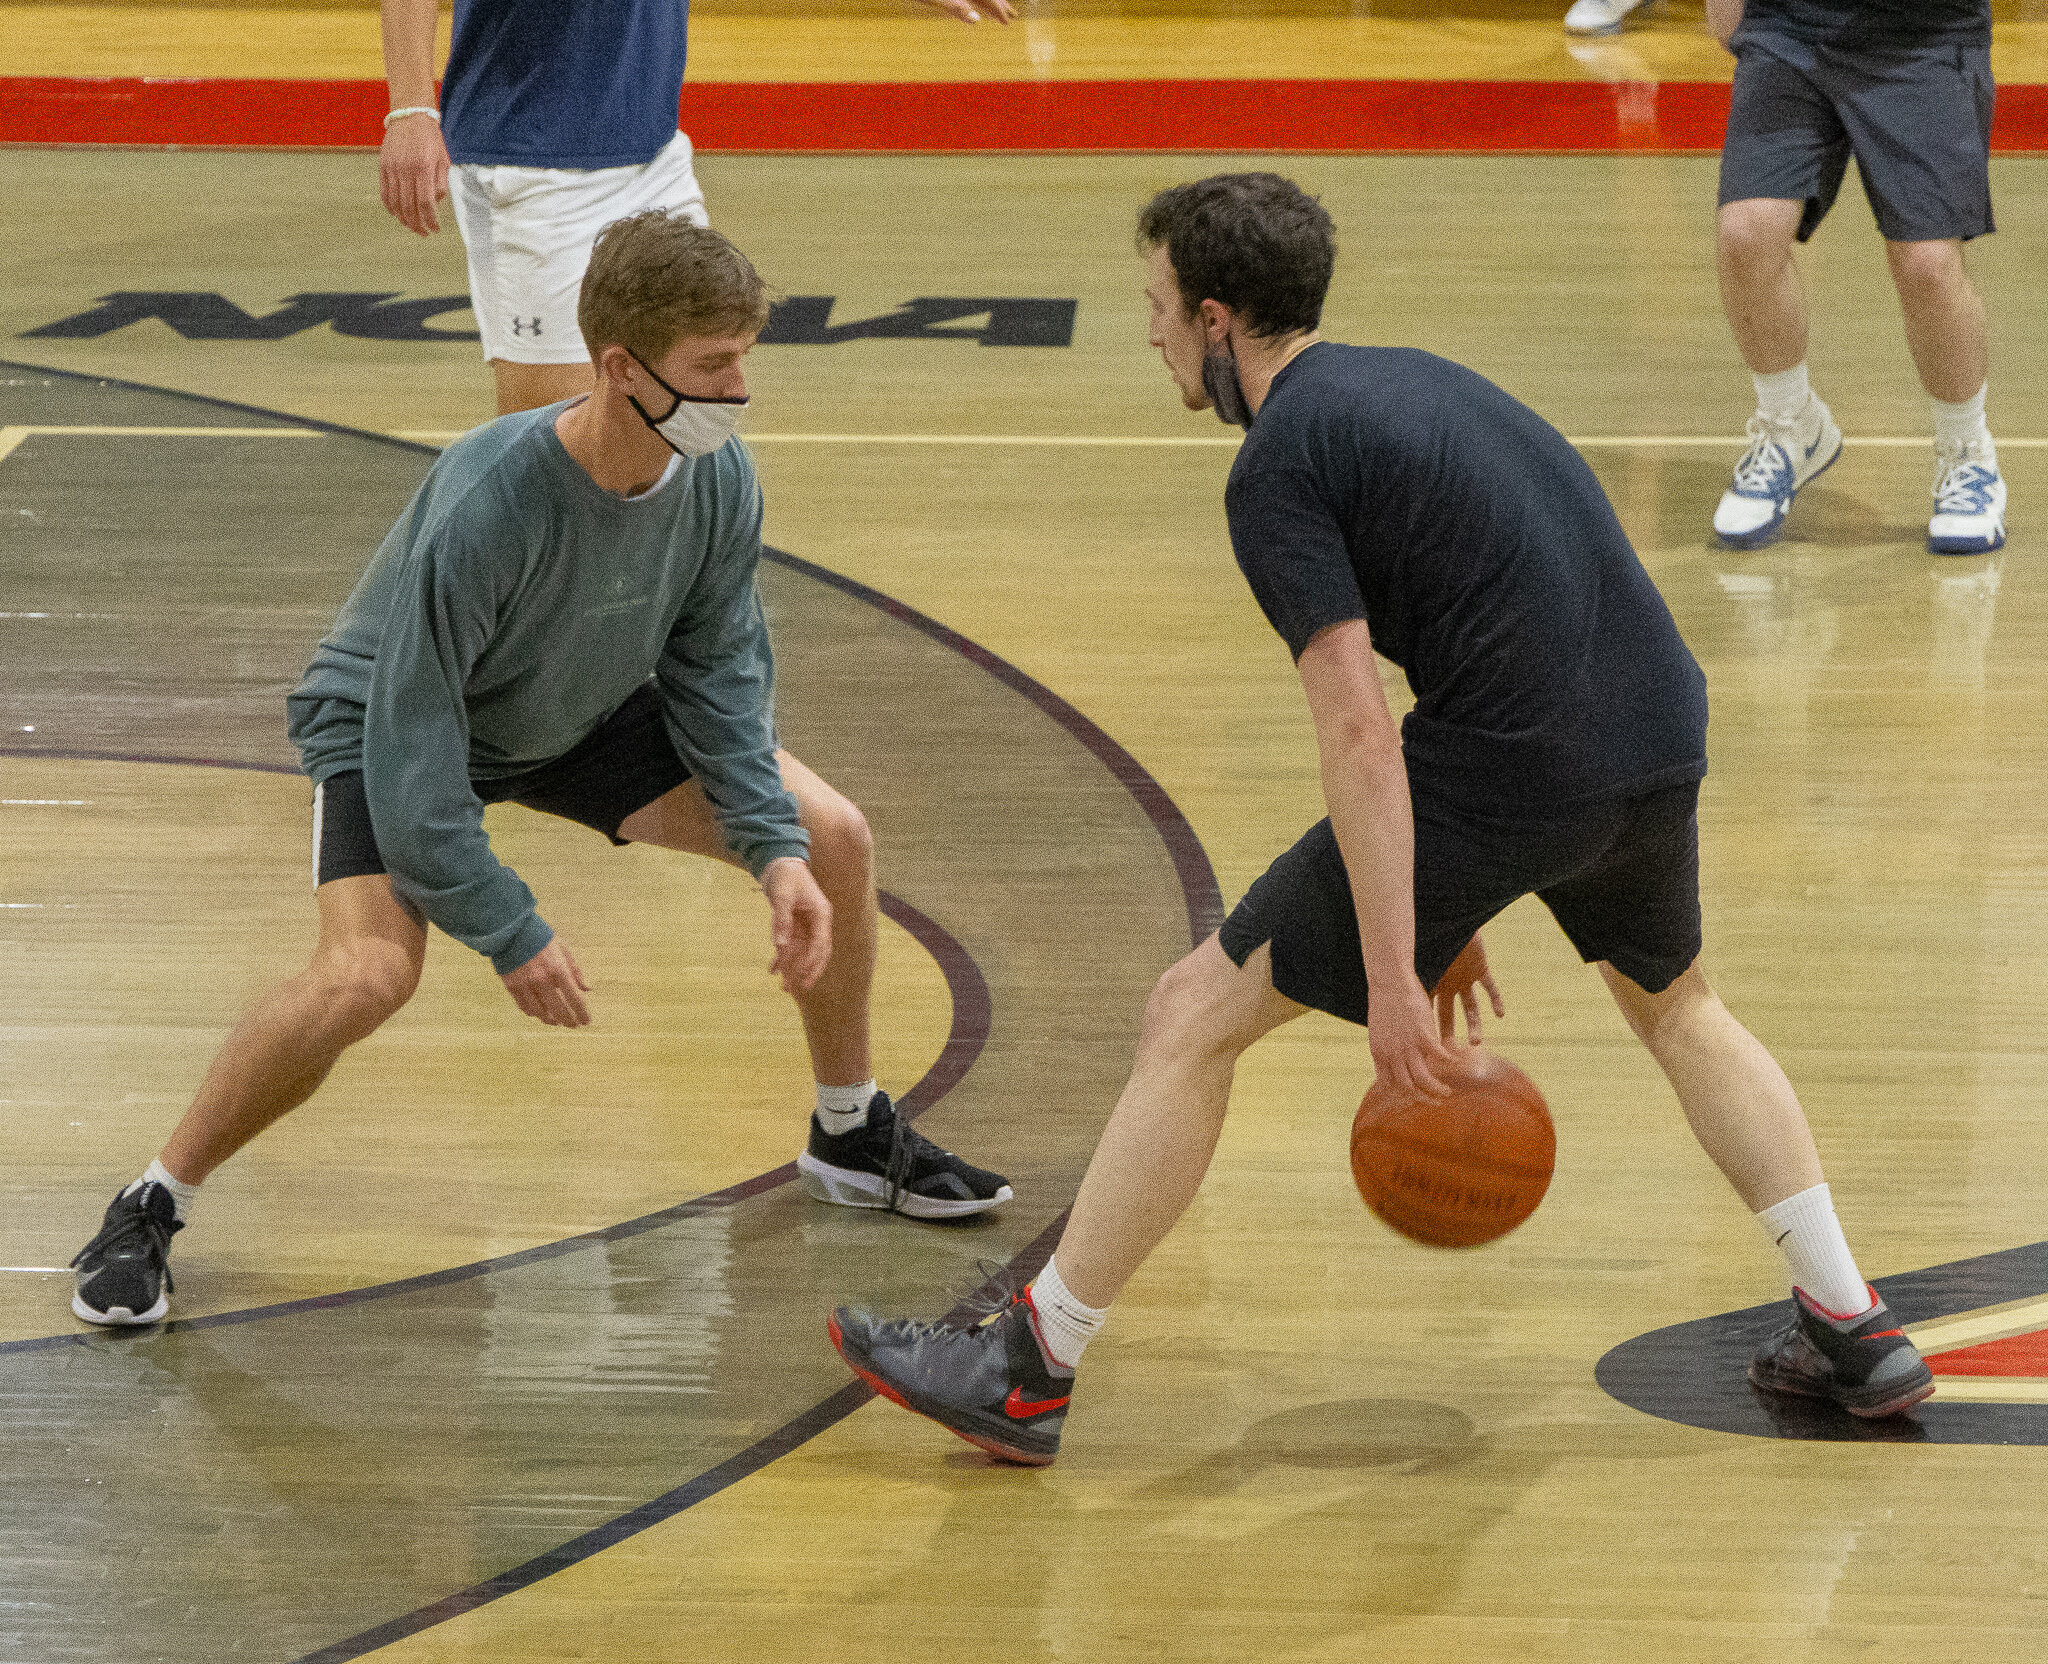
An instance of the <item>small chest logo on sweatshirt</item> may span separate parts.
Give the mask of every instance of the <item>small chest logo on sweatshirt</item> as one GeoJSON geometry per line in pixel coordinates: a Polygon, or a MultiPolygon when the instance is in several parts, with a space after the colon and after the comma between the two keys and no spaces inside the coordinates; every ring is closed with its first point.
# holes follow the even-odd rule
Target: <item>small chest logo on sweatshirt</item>
{"type": "Polygon", "coordinates": [[[630,596],[626,594],[631,584],[627,576],[621,575],[612,579],[606,587],[610,600],[584,609],[583,616],[587,618],[614,616],[649,605],[652,596],[644,593],[630,596]]]}

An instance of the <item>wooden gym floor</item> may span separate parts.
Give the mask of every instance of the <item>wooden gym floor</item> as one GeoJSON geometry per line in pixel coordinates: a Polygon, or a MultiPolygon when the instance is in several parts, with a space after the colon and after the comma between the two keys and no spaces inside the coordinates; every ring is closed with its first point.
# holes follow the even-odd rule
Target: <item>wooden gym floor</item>
{"type": "MultiPolygon", "coordinates": [[[[521,1020],[471,955],[437,941],[420,997],[301,1110],[210,1181],[175,1257],[183,1322],[141,1335],[74,1335],[61,1266],[160,1139],[237,1010],[308,947],[305,794],[283,740],[280,696],[439,442],[489,414],[475,345],[302,330],[273,339],[189,338],[158,319],[94,334],[36,334],[115,293],[218,297],[259,318],[298,294],[442,298],[464,286],[453,234],[417,242],[383,219],[367,155],[0,151],[9,236],[0,250],[0,1056],[0,1658],[30,1660],[886,1659],[1707,1660],[2038,1660],[2048,1645],[2039,1502],[2048,1438],[2048,1258],[2036,1251],[2044,1115],[2048,602],[2037,527],[2048,489],[2048,339],[2037,319],[2048,161],[1996,162],[2002,232],[1971,255],[1995,324],[1991,410],[2012,492],[2010,547],[1975,561],[1925,555],[1927,427],[1866,208],[1851,190],[1810,252],[1815,374],[1852,440],[1775,548],[1735,556],[1705,533],[1749,400],[1713,297],[1710,157],[705,156],[711,212],[784,293],[833,297],[837,322],[944,295],[1075,301],[1069,347],[868,338],[759,348],[749,429],[767,493],[785,738],[870,811],[890,900],[877,1017],[884,1083],[925,1106],[933,1134],[1016,1178],[1018,1202],[986,1225],[942,1229],[819,1208],[784,1180],[809,1094],[794,1020],[763,975],[759,904],[738,877],[506,810],[492,829],[598,979],[598,1025],[564,1036],[521,1020]],[[1489,934],[1511,1011],[1495,1037],[1544,1086],[1560,1124],[1559,1176],[1534,1220],[1494,1249],[1438,1255],[1393,1239],[1356,1202],[1343,1147],[1370,1064],[1362,1033],[1311,1016],[1250,1055],[1210,1183],[1092,1349],[1058,1465],[1013,1471],[846,1385],[822,1316],[846,1298],[936,1316],[1056,1226],[1120,1080],[1149,983],[1321,811],[1298,686],[1232,566],[1219,508],[1230,435],[1180,408],[1146,340],[1130,221],[1153,189],[1224,165],[1278,166],[1324,197],[1341,230],[1329,335],[1440,350],[1496,378],[1583,444],[1711,679],[1713,768],[1702,804],[1708,971],[1802,1088],[1853,1243],[1930,1346],[2007,1345],[1995,1372],[1951,1375],[1908,1438],[1765,1415],[1738,1382],[1750,1309],[1781,1294],[1767,1246],[1691,1142],[1666,1088],[1540,907],[1516,907],[1489,934]]],[[[1548,52],[1555,20],[1528,8],[1469,33],[1548,52]]]]}

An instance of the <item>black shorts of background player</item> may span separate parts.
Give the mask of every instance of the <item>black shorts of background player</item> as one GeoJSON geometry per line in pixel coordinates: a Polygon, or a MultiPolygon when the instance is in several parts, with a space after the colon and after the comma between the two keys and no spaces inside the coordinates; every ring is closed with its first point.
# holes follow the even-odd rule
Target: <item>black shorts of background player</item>
{"type": "Polygon", "coordinates": [[[1933,409],[1936,469],[1927,547],[1939,554],[1983,554],[2003,544],[2006,491],[1984,413],[1987,367],[1986,310],[1965,269],[1963,244],[1994,230],[1989,183],[1989,140],[1993,101],[1989,0],[1709,0],[1709,24],[1738,57],[1719,183],[1718,266],[1724,308],[1758,395],[1747,447],[1715,512],[1714,531],[1730,547],[1756,547],[1776,537],[1800,488],[1838,458],[1842,431],[1808,381],[1806,297],[1793,253],[1831,208],[1852,154],[1884,242],[1912,356],[1933,409]]]}
{"type": "Polygon", "coordinates": [[[1699,1140],[1783,1253],[1796,1290],[1792,1322],[1750,1366],[1759,1385],[1825,1396],[1862,1415],[1894,1414],[1933,1391],[1928,1370],[1863,1280],[1843,1238],[1801,1105],[1780,1067],[1713,994],[1701,972],[1695,798],[1705,767],[1705,681],[1594,476],[1556,429],[1476,373],[1422,352],[1323,343],[1316,332],[1335,254],[1328,214],[1286,179],[1249,173],[1211,178],[1161,193],[1141,216],[1154,344],[1189,409],[1212,408],[1250,430],[1231,472],[1225,503],[1236,556],[1265,614],[1294,654],[1318,741],[1328,818],[1272,865],[1220,930],[1164,975],[1148,1005],[1135,1067],[1096,1150],[1055,1253],[1035,1282],[987,1323],[965,1331],[838,1310],[829,1328],[844,1357],[872,1386],[1001,1456],[1041,1464],[1056,1454],[1076,1363],[1112,1300],[1193,1199],[1217,1144],[1238,1057],[1262,1036],[1314,1007],[1364,1025],[1379,1078],[1401,1092],[1441,1093],[1455,1063],[1454,1006],[1477,1038],[1479,987],[1502,1010],[1475,931],[1520,894],[1545,900],[1667,1075],[1699,1140]],[[1418,702],[1398,730],[1381,685],[1374,649],[1405,670],[1418,702]]]}

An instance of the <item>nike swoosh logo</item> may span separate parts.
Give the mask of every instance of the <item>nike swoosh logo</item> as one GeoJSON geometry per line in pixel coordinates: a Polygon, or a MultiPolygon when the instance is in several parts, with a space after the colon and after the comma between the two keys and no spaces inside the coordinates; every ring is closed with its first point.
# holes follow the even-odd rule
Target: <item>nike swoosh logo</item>
{"type": "Polygon", "coordinates": [[[1013,1388],[1003,1405],[1006,1415],[1013,1419],[1024,1419],[1066,1406],[1070,1400],[1070,1395],[1044,1400],[1031,1400],[1024,1397],[1021,1388],[1013,1388]]]}
{"type": "Polygon", "coordinates": [[[1819,434],[1811,445],[1807,446],[1804,454],[1805,460],[1811,460],[1821,445],[1824,434],[1819,434]]]}

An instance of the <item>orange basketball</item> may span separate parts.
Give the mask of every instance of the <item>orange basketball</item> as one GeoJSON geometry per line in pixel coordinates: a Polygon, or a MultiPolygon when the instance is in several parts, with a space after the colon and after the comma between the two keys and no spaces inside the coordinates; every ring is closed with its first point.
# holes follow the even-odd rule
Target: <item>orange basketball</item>
{"type": "Polygon", "coordinates": [[[1495,1240],[1529,1218],[1544,1196],[1555,1165],[1555,1132],[1545,1101],[1528,1076],[1504,1059],[1478,1049],[1460,1052],[1465,1062],[1448,1099],[1397,1096],[1376,1080],[1364,1099],[1352,1128],[1351,1161],[1354,1179],[1364,1201],[1385,1223],[1418,1242],[1440,1247],[1468,1247],[1495,1240]]]}

